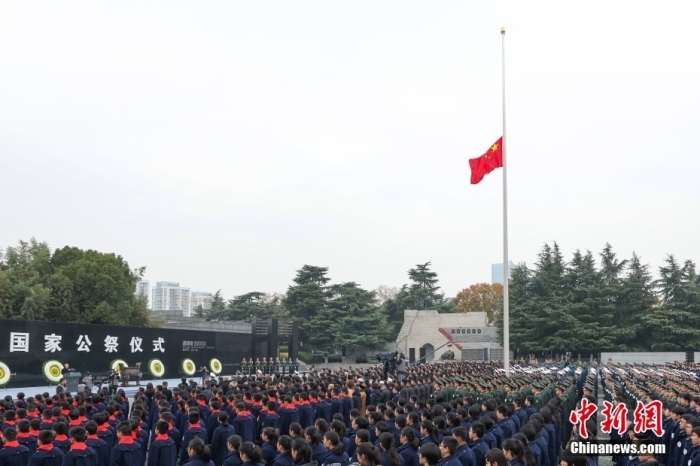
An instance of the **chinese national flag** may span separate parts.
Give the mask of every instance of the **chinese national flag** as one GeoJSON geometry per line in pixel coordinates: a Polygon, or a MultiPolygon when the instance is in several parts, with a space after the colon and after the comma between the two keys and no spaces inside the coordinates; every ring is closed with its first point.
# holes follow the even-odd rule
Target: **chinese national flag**
{"type": "Polygon", "coordinates": [[[471,170],[471,184],[477,184],[488,174],[497,168],[503,167],[502,156],[502,136],[491,146],[485,154],[477,158],[468,160],[471,170]]]}

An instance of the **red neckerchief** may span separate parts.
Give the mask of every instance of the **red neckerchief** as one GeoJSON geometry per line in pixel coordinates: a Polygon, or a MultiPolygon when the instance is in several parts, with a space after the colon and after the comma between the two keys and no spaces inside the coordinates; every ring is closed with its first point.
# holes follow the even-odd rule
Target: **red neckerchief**
{"type": "Polygon", "coordinates": [[[138,432],[136,431],[132,431],[131,435],[134,440],[137,440],[138,438],[138,432]]]}
{"type": "Polygon", "coordinates": [[[303,400],[300,404],[303,406],[310,405],[310,402],[307,400],[303,400]]]}
{"type": "Polygon", "coordinates": [[[30,435],[35,436],[33,437],[38,437],[40,430],[36,430],[32,429],[30,431],[30,435]]]}
{"type": "Polygon", "coordinates": [[[301,401],[297,400],[294,400],[293,403],[294,406],[298,406],[301,405],[301,401]]]}
{"type": "Polygon", "coordinates": [[[85,442],[76,442],[72,444],[71,443],[70,451],[77,450],[85,450],[88,448],[85,442]]]}
{"type": "Polygon", "coordinates": [[[104,432],[108,430],[109,428],[109,424],[107,423],[105,423],[101,425],[98,425],[98,431],[104,432]]]}
{"type": "Polygon", "coordinates": [[[52,416],[52,422],[56,422],[58,420],[58,416],[52,416]]]}
{"type": "Polygon", "coordinates": [[[240,417],[247,416],[251,415],[250,411],[246,410],[244,411],[242,411],[236,414],[240,417]]]}
{"type": "Polygon", "coordinates": [[[95,434],[91,434],[87,436],[87,439],[98,440],[99,440],[99,437],[95,434]]]}
{"type": "Polygon", "coordinates": [[[196,424],[192,424],[190,423],[188,427],[188,429],[192,429],[199,428],[202,426],[198,423],[196,424]]]}
{"type": "Polygon", "coordinates": [[[175,430],[174,429],[174,425],[171,423],[173,422],[169,423],[169,431],[175,430]]]}
{"type": "Polygon", "coordinates": [[[17,438],[28,438],[30,437],[30,433],[28,432],[18,432],[17,434],[17,438]]]}
{"type": "Polygon", "coordinates": [[[170,438],[168,434],[157,434],[155,440],[158,441],[165,441],[169,439],[170,438]]]}
{"type": "Polygon", "coordinates": [[[5,443],[4,444],[4,448],[8,448],[19,447],[19,442],[15,440],[16,441],[9,441],[5,443]]]}
{"type": "Polygon", "coordinates": [[[81,422],[87,423],[89,421],[86,416],[80,416],[78,420],[81,422]]]}
{"type": "Polygon", "coordinates": [[[262,404],[262,402],[255,402],[255,401],[251,404],[254,406],[261,406],[262,404]]]}
{"type": "Polygon", "coordinates": [[[37,451],[50,451],[54,448],[53,443],[50,443],[39,446],[38,445],[37,451]]]}
{"type": "Polygon", "coordinates": [[[40,417],[35,413],[33,412],[28,412],[27,414],[27,418],[31,418],[32,419],[40,417]]]}
{"type": "Polygon", "coordinates": [[[5,421],[4,424],[6,426],[13,426],[17,423],[16,422],[15,420],[7,420],[9,421],[5,421]]]}
{"type": "Polygon", "coordinates": [[[58,434],[60,435],[56,435],[55,438],[56,441],[64,441],[68,440],[68,438],[67,436],[63,434],[58,434]]]}
{"type": "Polygon", "coordinates": [[[316,403],[318,402],[318,398],[312,397],[310,399],[311,404],[312,403],[316,403]]]}
{"type": "Polygon", "coordinates": [[[130,437],[126,437],[126,436],[120,438],[118,444],[132,444],[134,443],[134,439],[130,437]]]}
{"type": "Polygon", "coordinates": [[[260,412],[260,415],[264,414],[262,413],[267,413],[269,412],[267,408],[268,407],[263,407],[260,412]]]}
{"type": "Polygon", "coordinates": [[[333,396],[332,399],[340,399],[340,397],[338,396],[333,396]]]}
{"type": "Polygon", "coordinates": [[[74,407],[78,407],[79,405],[80,404],[76,401],[74,401],[73,404],[74,407]]]}
{"type": "Polygon", "coordinates": [[[206,402],[204,401],[200,401],[202,400],[198,401],[198,405],[201,406],[206,406],[206,402]]]}
{"type": "Polygon", "coordinates": [[[115,415],[110,415],[109,417],[109,421],[113,421],[116,420],[115,415]]]}
{"type": "Polygon", "coordinates": [[[62,409],[61,412],[62,415],[67,416],[71,413],[70,412],[68,409],[62,409]]]}
{"type": "Polygon", "coordinates": [[[213,410],[212,412],[211,410],[211,415],[217,414],[221,411],[219,410],[213,410]]]}
{"type": "Polygon", "coordinates": [[[81,424],[80,420],[71,420],[69,423],[69,427],[78,426],[82,425],[81,424]]]}
{"type": "Polygon", "coordinates": [[[276,402],[276,398],[274,397],[269,397],[269,401],[274,402],[276,402]]]}

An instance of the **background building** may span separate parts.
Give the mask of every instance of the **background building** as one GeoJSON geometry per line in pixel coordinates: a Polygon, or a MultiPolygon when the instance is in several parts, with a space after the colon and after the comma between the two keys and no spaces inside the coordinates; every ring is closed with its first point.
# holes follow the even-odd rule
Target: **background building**
{"type": "Polygon", "coordinates": [[[190,300],[191,313],[194,313],[198,308],[201,305],[204,311],[211,309],[211,304],[213,300],[213,294],[210,292],[205,292],[197,291],[191,293],[190,300]]]}
{"type": "Polygon", "coordinates": [[[456,360],[501,360],[503,356],[502,346],[498,344],[496,328],[488,326],[486,312],[450,313],[439,313],[435,310],[404,310],[404,323],[396,339],[395,349],[403,353],[410,362],[427,362],[439,359],[442,354],[448,351],[453,351],[456,360]]]}
{"type": "Polygon", "coordinates": [[[190,294],[190,288],[180,287],[178,282],[166,282],[162,281],[156,283],[152,293],[152,311],[174,311],[181,312],[184,317],[191,317],[190,294]]]}
{"type": "Polygon", "coordinates": [[[141,280],[143,281],[139,281],[136,285],[136,289],[135,294],[145,296],[147,300],[150,300],[150,282],[147,280],[141,280]]]}
{"type": "Polygon", "coordinates": [[[136,291],[135,293],[139,295],[149,296],[150,292],[150,282],[147,280],[141,280],[143,281],[139,281],[136,285],[136,291]]]}
{"type": "MultiPolygon", "coordinates": [[[[492,284],[497,284],[495,283],[504,284],[504,273],[503,262],[498,264],[492,264],[492,284]]],[[[511,261],[509,261],[509,280],[512,275],[512,271],[515,267],[515,264],[511,261]]]]}

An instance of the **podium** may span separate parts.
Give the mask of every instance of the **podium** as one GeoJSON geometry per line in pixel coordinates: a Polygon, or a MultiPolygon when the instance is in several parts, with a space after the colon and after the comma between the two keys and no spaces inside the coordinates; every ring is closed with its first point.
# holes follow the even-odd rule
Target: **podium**
{"type": "Polygon", "coordinates": [[[79,372],[69,372],[64,375],[66,382],[66,389],[72,394],[78,393],[78,388],[80,380],[83,375],[79,372]]]}

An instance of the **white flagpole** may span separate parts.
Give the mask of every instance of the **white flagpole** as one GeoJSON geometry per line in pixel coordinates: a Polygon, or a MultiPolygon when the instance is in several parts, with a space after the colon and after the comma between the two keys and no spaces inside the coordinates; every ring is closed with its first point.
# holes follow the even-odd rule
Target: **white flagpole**
{"type": "Polygon", "coordinates": [[[510,377],[509,311],[509,272],[508,249],[508,221],[507,198],[507,174],[506,151],[506,111],[505,88],[505,27],[501,27],[502,45],[502,114],[503,120],[502,143],[503,185],[503,254],[504,258],[503,267],[504,274],[503,287],[503,354],[504,368],[506,376],[510,377]]]}

